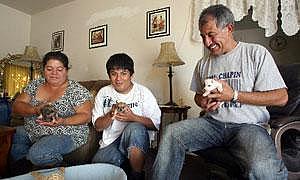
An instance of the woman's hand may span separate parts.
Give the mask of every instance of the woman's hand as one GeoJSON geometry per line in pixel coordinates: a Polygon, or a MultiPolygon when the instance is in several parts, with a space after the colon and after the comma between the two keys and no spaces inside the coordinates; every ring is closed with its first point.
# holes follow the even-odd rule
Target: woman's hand
{"type": "Polygon", "coordinates": [[[41,110],[49,103],[46,101],[44,101],[40,103],[36,106],[34,106],[34,109],[37,115],[40,115],[41,114],[41,110]]]}
{"type": "Polygon", "coordinates": [[[48,126],[54,127],[62,125],[66,125],[65,124],[66,119],[58,117],[58,118],[53,117],[52,121],[48,122],[43,120],[44,119],[38,118],[36,121],[39,125],[48,126]]]}

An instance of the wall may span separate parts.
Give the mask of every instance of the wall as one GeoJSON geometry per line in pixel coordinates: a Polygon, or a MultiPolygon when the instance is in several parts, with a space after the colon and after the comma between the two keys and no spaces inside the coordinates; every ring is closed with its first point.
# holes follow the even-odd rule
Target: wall
{"type": "Polygon", "coordinates": [[[0,4],[0,20],[1,24],[0,29],[0,60],[4,57],[9,53],[14,54],[19,53],[23,53],[26,45],[29,45],[30,41],[31,20],[31,16],[14,9],[11,8],[7,6],[0,4]]]}
{"type": "MultiPolygon", "coordinates": [[[[272,55],[274,59],[277,64],[286,64],[291,63],[300,62],[299,53],[300,34],[299,32],[296,34],[292,36],[288,36],[284,34],[280,26],[278,26],[278,31],[273,36],[269,37],[265,37],[264,34],[265,34],[264,29],[258,27],[258,23],[253,21],[252,22],[251,15],[248,15],[243,18],[243,20],[236,23],[235,22],[236,27],[236,31],[234,33],[236,39],[240,41],[248,42],[257,43],[262,45],[268,49],[272,55]],[[278,36],[279,36],[283,37],[286,41],[287,43],[282,50],[275,50],[271,49],[270,44],[271,39],[278,36]]],[[[251,14],[250,10],[249,13],[251,14]]]]}
{"type": "Polygon", "coordinates": [[[152,66],[154,59],[158,56],[160,48],[160,43],[166,41],[175,41],[178,54],[186,64],[173,69],[175,73],[173,79],[173,94],[174,100],[178,103],[180,98],[186,104],[193,106],[188,115],[189,117],[199,115],[199,110],[193,100],[194,93],[188,90],[193,70],[197,60],[202,56],[202,45],[199,43],[194,43],[190,40],[191,14],[191,9],[192,1],[146,0],[142,3],[138,0],[126,0],[107,1],[89,0],[88,2],[83,0],[78,0],[69,3],[32,16],[31,44],[38,47],[41,55],[50,50],[51,44],[51,34],[56,31],[65,30],[65,41],[64,52],[69,56],[72,67],[69,74],[71,79],[79,80],[98,79],[108,79],[105,69],[105,64],[108,58],[113,54],[119,52],[124,52],[129,54],[135,61],[136,72],[135,77],[136,81],[145,85],[150,88],[160,103],[166,103],[169,98],[169,90],[167,73],[167,68],[157,68],[152,66]],[[171,7],[171,35],[153,39],[146,39],[145,35],[146,19],[146,12],[167,6],[171,7]],[[88,42],[88,29],[108,23],[108,45],[104,47],[89,49],[88,42]]]}

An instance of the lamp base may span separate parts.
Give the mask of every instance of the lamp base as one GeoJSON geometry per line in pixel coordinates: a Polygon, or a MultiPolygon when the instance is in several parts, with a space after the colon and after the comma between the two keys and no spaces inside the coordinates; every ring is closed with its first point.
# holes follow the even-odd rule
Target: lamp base
{"type": "Polygon", "coordinates": [[[170,102],[172,101],[169,102],[163,105],[170,106],[179,106],[174,102],[170,102]]]}

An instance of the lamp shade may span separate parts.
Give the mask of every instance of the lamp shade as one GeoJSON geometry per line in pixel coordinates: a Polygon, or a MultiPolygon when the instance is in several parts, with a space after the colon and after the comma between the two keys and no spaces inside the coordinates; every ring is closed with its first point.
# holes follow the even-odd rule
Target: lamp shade
{"type": "Polygon", "coordinates": [[[160,53],[158,57],[155,61],[153,65],[155,66],[162,67],[173,66],[177,66],[185,64],[186,63],[182,61],[177,54],[175,47],[175,43],[173,42],[165,42],[161,43],[161,48],[160,53]]]}
{"type": "Polygon", "coordinates": [[[21,61],[35,62],[39,62],[41,61],[41,57],[40,59],[37,49],[37,47],[30,46],[26,46],[25,49],[23,56],[21,57],[21,61]]]}
{"type": "Polygon", "coordinates": [[[34,75],[33,72],[34,74],[33,70],[34,72],[34,66],[40,64],[41,62],[41,58],[39,56],[37,49],[37,47],[30,46],[26,46],[25,49],[24,53],[20,59],[19,61],[22,62],[26,62],[24,63],[29,62],[30,64],[30,80],[32,80],[34,75]]]}

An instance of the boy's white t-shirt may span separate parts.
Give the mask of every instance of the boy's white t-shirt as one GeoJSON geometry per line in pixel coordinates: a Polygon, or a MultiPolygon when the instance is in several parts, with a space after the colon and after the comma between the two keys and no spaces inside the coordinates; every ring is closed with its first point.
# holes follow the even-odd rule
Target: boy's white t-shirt
{"type": "MultiPolygon", "coordinates": [[[[119,93],[114,89],[112,85],[106,86],[99,90],[95,99],[95,104],[92,113],[93,113],[92,118],[92,123],[95,125],[97,118],[102,116],[109,112],[113,104],[116,104],[117,101],[126,103],[130,108],[134,114],[150,118],[157,129],[159,129],[160,120],[161,112],[159,107],[155,98],[149,89],[139,84],[134,82],[133,87],[128,94],[123,94],[119,93]]],[[[101,148],[106,147],[118,138],[122,133],[128,122],[122,122],[114,119],[110,126],[103,130],[102,138],[99,143],[101,148]]]]}

